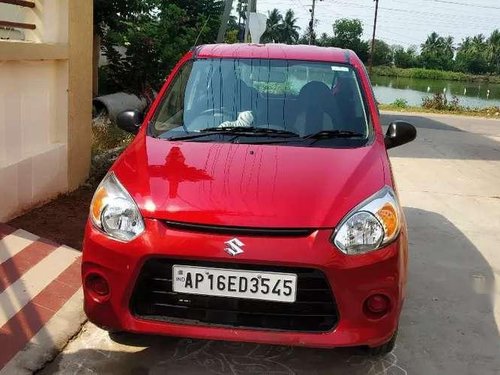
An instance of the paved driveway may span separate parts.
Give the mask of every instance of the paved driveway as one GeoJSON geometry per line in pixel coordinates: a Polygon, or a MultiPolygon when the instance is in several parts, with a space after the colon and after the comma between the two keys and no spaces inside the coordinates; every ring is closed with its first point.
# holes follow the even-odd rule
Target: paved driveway
{"type": "Polygon", "coordinates": [[[84,330],[42,374],[311,374],[500,374],[500,343],[498,327],[500,320],[500,150],[500,121],[446,116],[403,115],[386,113],[383,122],[403,118],[415,124],[419,130],[418,141],[390,152],[410,230],[411,253],[408,297],[402,316],[399,339],[395,351],[383,359],[367,358],[355,349],[324,350],[153,337],[122,338],[122,343],[112,342],[106,333],[88,324],[84,330]]]}

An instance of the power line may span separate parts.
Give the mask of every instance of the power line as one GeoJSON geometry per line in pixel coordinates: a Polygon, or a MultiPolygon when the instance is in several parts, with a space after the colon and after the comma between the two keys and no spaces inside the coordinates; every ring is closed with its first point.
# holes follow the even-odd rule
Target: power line
{"type": "MultiPolygon", "coordinates": [[[[473,20],[481,22],[481,21],[485,22],[486,19],[495,19],[499,18],[494,16],[492,17],[483,17],[479,18],[475,17],[471,17],[468,15],[449,14],[430,12],[424,12],[411,10],[407,9],[393,8],[383,7],[379,7],[379,9],[388,11],[404,13],[413,14],[418,14],[427,16],[438,17],[442,17],[447,19],[452,18],[465,18],[468,20],[473,20]]],[[[354,7],[365,9],[371,9],[372,7],[368,5],[356,4],[334,0],[332,0],[334,3],[354,7]]]]}
{"type": "Polygon", "coordinates": [[[430,1],[438,3],[450,4],[463,6],[479,8],[488,9],[495,9],[500,10],[500,7],[499,7],[484,5],[470,4],[457,2],[445,0],[423,0],[426,1],[430,1]]]}

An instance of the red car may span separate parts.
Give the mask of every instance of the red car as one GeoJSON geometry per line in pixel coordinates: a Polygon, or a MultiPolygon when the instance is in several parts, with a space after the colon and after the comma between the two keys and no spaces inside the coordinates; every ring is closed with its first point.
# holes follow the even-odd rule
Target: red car
{"type": "Polygon", "coordinates": [[[407,231],[404,215],[397,196],[386,149],[414,140],[417,130],[405,122],[393,122],[384,137],[378,109],[364,65],[352,51],[311,46],[236,44],[199,46],[185,55],[173,70],[144,120],[138,111],[125,111],[118,116],[117,125],[138,135],[117,160],[94,194],[85,235],[82,270],[86,314],[92,322],[109,331],[179,336],[195,338],[320,347],[365,346],[377,354],[389,352],[394,346],[407,278],[407,231]]]}

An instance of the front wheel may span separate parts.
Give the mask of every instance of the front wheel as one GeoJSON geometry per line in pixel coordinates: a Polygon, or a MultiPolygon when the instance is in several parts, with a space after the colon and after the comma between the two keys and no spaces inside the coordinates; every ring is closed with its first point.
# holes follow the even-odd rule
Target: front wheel
{"type": "Polygon", "coordinates": [[[374,347],[369,347],[368,350],[368,354],[371,356],[383,356],[390,353],[394,349],[397,337],[398,332],[396,329],[396,331],[390,340],[386,343],[380,346],[374,347]]]}

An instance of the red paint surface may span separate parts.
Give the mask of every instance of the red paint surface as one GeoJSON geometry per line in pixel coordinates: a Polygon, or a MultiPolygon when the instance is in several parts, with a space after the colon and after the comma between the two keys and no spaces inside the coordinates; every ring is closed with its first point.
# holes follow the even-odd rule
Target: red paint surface
{"type": "MultiPolygon", "coordinates": [[[[374,142],[362,148],[352,149],[309,148],[266,145],[251,145],[220,143],[170,142],[147,137],[144,124],[134,141],[111,168],[138,204],[145,219],[146,231],[131,243],[122,243],[110,239],[88,224],[84,242],[83,277],[92,271],[104,275],[110,283],[111,295],[108,301],[99,304],[85,292],[85,310],[91,321],[103,327],[127,331],[213,339],[325,347],[364,345],[376,346],[388,341],[396,329],[405,293],[407,256],[407,241],[405,224],[397,241],[383,249],[360,256],[347,256],[334,247],[329,240],[336,225],[355,206],[386,185],[394,186],[377,109],[366,72],[356,56],[343,50],[304,46],[217,45],[203,47],[197,51],[198,57],[243,57],[311,60],[349,63],[357,70],[367,100],[375,135],[374,142]],[[320,269],[326,274],[338,305],[340,320],[335,329],[327,333],[271,332],[271,331],[183,325],[145,321],[134,318],[129,311],[129,301],[137,276],[144,261],[157,256],[213,261],[307,267],[320,269]],[[225,253],[223,244],[233,236],[170,230],[159,219],[167,219],[192,223],[267,228],[314,228],[314,234],[303,238],[273,238],[238,236],[245,244],[245,253],[235,258],[225,253]],[[379,320],[369,319],[363,312],[363,302],[373,293],[384,293],[391,298],[391,311],[379,320]]],[[[192,57],[191,51],[180,62],[169,77],[145,120],[147,124],[165,91],[181,65],[192,57]]]]}

